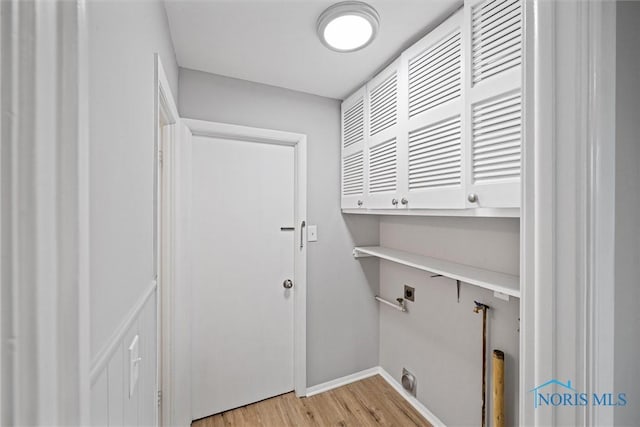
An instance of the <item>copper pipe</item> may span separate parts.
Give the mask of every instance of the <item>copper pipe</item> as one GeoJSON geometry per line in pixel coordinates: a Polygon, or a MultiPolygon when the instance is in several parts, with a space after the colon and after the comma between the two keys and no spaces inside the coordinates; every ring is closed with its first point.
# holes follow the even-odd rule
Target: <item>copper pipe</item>
{"type": "Polygon", "coordinates": [[[481,420],[482,418],[481,426],[486,427],[486,350],[487,318],[487,311],[490,307],[487,305],[474,301],[475,305],[474,309],[474,313],[479,313],[481,310],[483,314],[483,326],[482,335],[483,339],[482,352],[482,411],[481,420]]]}

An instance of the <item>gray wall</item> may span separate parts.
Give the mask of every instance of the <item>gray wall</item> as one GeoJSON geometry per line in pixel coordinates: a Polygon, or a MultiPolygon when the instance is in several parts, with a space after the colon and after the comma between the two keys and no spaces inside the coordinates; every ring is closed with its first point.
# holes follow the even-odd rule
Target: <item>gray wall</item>
{"type": "Polygon", "coordinates": [[[173,92],[177,90],[177,67],[166,16],[162,1],[148,1],[129,2],[89,1],[87,6],[90,61],[89,79],[90,139],[90,257],[91,299],[91,351],[92,357],[105,346],[113,333],[153,280],[153,175],[154,153],[154,53],[159,52],[173,92]]]}
{"type": "Polygon", "coordinates": [[[114,348],[91,390],[91,420],[94,425],[150,425],[154,423],[156,411],[156,292],[152,294],[132,321],[122,340],[113,341],[113,334],[127,318],[153,281],[153,201],[154,129],[154,53],[160,54],[172,91],[176,95],[178,71],[164,8],[161,0],[128,2],[87,1],[88,16],[90,147],[90,310],[91,316],[90,337],[92,358],[105,348],[114,348]],[[129,378],[128,347],[135,334],[139,336],[141,361],[139,379],[134,395],[130,398],[127,386],[129,378]]]}
{"type": "Polygon", "coordinates": [[[130,2],[89,1],[87,6],[90,61],[90,206],[91,352],[93,356],[102,348],[153,279],[153,176],[154,154],[154,53],[159,52],[174,95],[177,89],[177,67],[166,16],[162,1],[148,1],[130,2]]]}
{"type": "Polygon", "coordinates": [[[640,426],[640,322],[640,155],[640,2],[623,1],[617,3],[616,94],[616,160],[615,275],[615,380],[614,384],[616,392],[626,392],[629,400],[629,406],[615,409],[615,425],[620,426],[640,426]]]}
{"type": "MultiPolygon", "coordinates": [[[[488,379],[492,378],[491,353],[494,348],[505,352],[505,373],[506,425],[516,425],[518,419],[519,299],[512,298],[507,302],[494,298],[493,293],[484,289],[462,283],[459,304],[457,300],[455,281],[444,277],[431,278],[429,273],[386,261],[380,261],[380,290],[383,297],[392,300],[403,295],[404,284],[415,287],[415,302],[408,302],[409,314],[384,307],[380,307],[380,365],[399,382],[403,366],[417,377],[417,398],[447,425],[476,426],[481,422],[482,315],[473,313],[474,299],[492,307],[488,313],[488,379]]],[[[458,218],[430,217],[420,218],[388,217],[380,220],[380,245],[516,275],[519,271],[519,220],[503,218],[458,218]]],[[[491,409],[492,382],[488,380],[487,407],[491,409]]]]}
{"type": "Polygon", "coordinates": [[[378,308],[372,303],[377,287],[377,267],[374,260],[362,263],[353,259],[351,252],[355,242],[359,244],[376,244],[378,239],[378,223],[376,218],[351,219],[340,214],[339,176],[340,142],[340,105],[339,101],[245,81],[180,68],[179,79],[179,110],[182,117],[302,133],[308,136],[308,224],[318,224],[319,241],[309,243],[308,254],[307,347],[307,384],[311,386],[378,365],[378,308]]]}

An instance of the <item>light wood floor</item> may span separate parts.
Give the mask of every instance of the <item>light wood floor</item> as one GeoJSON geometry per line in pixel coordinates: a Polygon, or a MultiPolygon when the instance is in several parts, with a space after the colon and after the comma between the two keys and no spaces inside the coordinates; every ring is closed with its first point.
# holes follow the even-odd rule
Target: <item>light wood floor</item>
{"type": "Polygon", "coordinates": [[[293,426],[297,427],[312,426],[355,426],[359,427],[374,426],[410,426],[431,427],[431,425],[394,390],[384,379],[377,375],[366,379],[307,398],[297,398],[293,393],[289,393],[192,422],[192,427],[227,427],[234,426],[282,427],[293,426]]]}

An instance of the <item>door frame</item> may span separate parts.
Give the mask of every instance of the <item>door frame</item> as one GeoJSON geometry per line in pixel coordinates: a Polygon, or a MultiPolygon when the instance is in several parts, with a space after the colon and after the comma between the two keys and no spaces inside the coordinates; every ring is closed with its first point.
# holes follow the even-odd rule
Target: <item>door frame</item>
{"type": "Polygon", "coordinates": [[[156,185],[154,196],[154,217],[155,230],[154,249],[156,280],[156,328],[157,332],[156,355],[156,387],[158,402],[156,425],[175,425],[174,406],[175,361],[173,344],[174,338],[175,317],[172,298],[175,287],[175,272],[177,261],[177,252],[175,248],[176,222],[175,208],[176,181],[174,167],[179,117],[174,99],[159,54],[155,53],[154,58],[155,87],[154,98],[154,181],[156,185]],[[160,128],[163,122],[169,127],[165,133],[160,128]]]}
{"type": "Polygon", "coordinates": [[[307,211],[307,136],[303,134],[267,129],[190,119],[183,119],[183,123],[191,131],[193,136],[201,136],[289,146],[294,148],[295,175],[294,180],[294,218],[296,232],[294,258],[294,281],[295,285],[294,300],[294,388],[296,396],[301,397],[306,396],[306,298],[307,242],[306,235],[301,224],[306,221],[307,211]]]}
{"type": "Polygon", "coordinates": [[[521,223],[521,266],[520,283],[522,296],[520,300],[521,329],[520,348],[520,425],[535,426],[560,425],[613,425],[613,407],[595,406],[572,408],[555,407],[534,409],[529,391],[538,384],[554,378],[571,381],[583,392],[606,392],[613,390],[615,297],[614,291],[615,147],[615,73],[616,2],[584,1],[551,2],[540,0],[524,0],[524,136],[521,223]]]}
{"type": "Polygon", "coordinates": [[[86,5],[84,0],[61,2],[24,2],[13,0],[0,2],[2,54],[0,58],[2,101],[0,153],[0,208],[0,275],[2,279],[0,295],[0,425],[89,425],[90,418],[89,169],[88,81],[89,73],[86,5]]]}

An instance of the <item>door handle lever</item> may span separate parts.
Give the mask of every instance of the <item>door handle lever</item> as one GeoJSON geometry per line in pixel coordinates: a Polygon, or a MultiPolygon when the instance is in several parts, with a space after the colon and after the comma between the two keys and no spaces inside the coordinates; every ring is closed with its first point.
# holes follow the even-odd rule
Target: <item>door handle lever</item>
{"type": "Polygon", "coordinates": [[[304,245],[304,231],[303,231],[306,225],[306,223],[304,220],[301,222],[301,226],[300,243],[300,249],[303,249],[304,245]]]}

